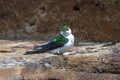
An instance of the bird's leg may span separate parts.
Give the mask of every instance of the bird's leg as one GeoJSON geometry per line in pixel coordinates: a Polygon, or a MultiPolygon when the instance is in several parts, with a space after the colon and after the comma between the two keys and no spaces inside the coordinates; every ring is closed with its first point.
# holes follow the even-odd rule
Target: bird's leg
{"type": "Polygon", "coordinates": [[[60,53],[58,49],[57,54],[59,54],[60,53]]]}
{"type": "Polygon", "coordinates": [[[62,52],[61,54],[59,50],[57,53],[57,54],[62,55],[62,52]]]}

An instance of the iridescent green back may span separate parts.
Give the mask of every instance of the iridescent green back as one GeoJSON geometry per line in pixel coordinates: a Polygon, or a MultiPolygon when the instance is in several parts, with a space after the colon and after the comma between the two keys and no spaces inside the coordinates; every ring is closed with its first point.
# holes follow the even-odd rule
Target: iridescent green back
{"type": "Polygon", "coordinates": [[[57,45],[62,44],[68,42],[68,39],[62,36],[59,36],[55,38],[54,44],[57,45]]]}

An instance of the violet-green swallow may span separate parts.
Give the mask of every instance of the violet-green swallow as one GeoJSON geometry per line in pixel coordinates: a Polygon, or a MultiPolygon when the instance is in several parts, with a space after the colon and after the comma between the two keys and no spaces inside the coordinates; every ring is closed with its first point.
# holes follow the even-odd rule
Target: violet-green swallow
{"type": "Polygon", "coordinates": [[[40,53],[49,52],[53,54],[61,54],[68,50],[69,49],[74,45],[74,37],[72,33],[70,28],[67,26],[63,26],[61,29],[60,35],[57,37],[56,37],[51,41],[47,44],[39,46],[36,46],[34,50],[35,51],[29,51],[25,53],[27,54],[31,54],[40,53]]]}

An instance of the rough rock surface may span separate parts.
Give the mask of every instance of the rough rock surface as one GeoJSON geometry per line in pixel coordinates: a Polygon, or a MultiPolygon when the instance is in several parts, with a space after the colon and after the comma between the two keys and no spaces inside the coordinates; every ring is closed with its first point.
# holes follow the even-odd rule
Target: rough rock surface
{"type": "Polygon", "coordinates": [[[79,43],[78,46],[75,46],[67,52],[63,53],[63,55],[56,55],[48,53],[35,54],[29,55],[23,55],[26,51],[31,50],[32,50],[34,45],[40,45],[46,43],[46,42],[26,41],[14,41],[0,40],[0,47],[2,47],[0,50],[0,80],[120,80],[120,43],[117,43],[113,45],[110,44],[112,43],[79,43]]]}
{"type": "Polygon", "coordinates": [[[58,34],[58,31],[61,26],[67,24],[65,25],[69,25],[71,27],[76,38],[76,40],[91,41],[112,41],[117,42],[115,41],[120,41],[120,16],[120,1],[118,0],[0,0],[0,38],[7,39],[45,39],[43,40],[49,39],[58,34]]]}

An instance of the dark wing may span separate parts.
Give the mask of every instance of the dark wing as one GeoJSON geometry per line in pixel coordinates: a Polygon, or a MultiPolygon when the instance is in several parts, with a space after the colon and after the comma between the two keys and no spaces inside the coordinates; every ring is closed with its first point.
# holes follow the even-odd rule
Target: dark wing
{"type": "Polygon", "coordinates": [[[64,44],[68,42],[68,39],[64,37],[58,37],[56,38],[52,41],[49,43],[45,45],[39,46],[35,46],[35,50],[33,51],[29,51],[25,53],[27,54],[32,54],[39,53],[43,53],[47,51],[55,49],[60,47],[64,47],[62,46],[66,45],[64,44]]]}
{"type": "Polygon", "coordinates": [[[48,49],[47,45],[44,45],[40,46],[35,46],[33,51],[29,51],[24,54],[26,55],[39,53],[43,53],[48,50],[48,49]]]}

